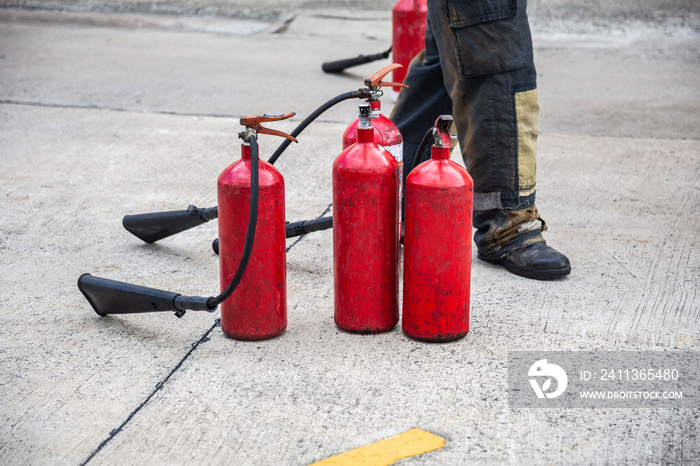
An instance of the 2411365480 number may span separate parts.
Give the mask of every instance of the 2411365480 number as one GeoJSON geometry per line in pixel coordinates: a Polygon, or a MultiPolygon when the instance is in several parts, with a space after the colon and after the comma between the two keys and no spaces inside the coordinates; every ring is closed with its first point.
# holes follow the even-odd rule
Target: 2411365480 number
{"type": "Polygon", "coordinates": [[[661,381],[679,380],[679,373],[677,369],[602,369],[600,379],[602,381],[613,381],[617,380],[628,381],[636,381],[640,380],[645,381],[652,381],[656,380],[661,381]]]}

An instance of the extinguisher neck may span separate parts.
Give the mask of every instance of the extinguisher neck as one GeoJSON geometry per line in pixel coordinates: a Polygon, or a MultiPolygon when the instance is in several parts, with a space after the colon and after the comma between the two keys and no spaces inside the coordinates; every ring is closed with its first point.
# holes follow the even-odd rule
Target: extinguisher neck
{"type": "Polygon", "coordinates": [[[365,102],[359,104],[359,114],[360,112],[358,130],[357,129],[358,136],[358,140],[359,142],[360,129],[369,129],[373,131],[370,123],[371,111],[371,107],[369,103],[365,102]]]}
{"type": "Polygon", "coordinates": [[[445,148],[433,146],[431,149],[431,159],[434,160],[448,160],[450,157],[450,150],[449,148],[445,148]]]}
{"type": "Polygon", "coordinates": [[[366,127],[361,127],[361,126],[357,128],[357,143],[365,143],[374,142],[374,129],[372,126],[366,127]]]}
{"type": "Polygon", "coordinates": [[[241,144],[241,159],[244,160],[251,160],[251,151],[250,144],[246,142],[245,142],[241,144]]]}

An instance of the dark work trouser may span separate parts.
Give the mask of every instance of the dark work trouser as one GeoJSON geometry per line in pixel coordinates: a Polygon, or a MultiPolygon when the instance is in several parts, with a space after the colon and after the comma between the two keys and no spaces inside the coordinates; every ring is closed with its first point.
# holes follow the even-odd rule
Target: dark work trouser
{"type": "Polygon", "coordinates": [[[476,230],[474,238],[481,258],[496,259],[514,249],[544,241],[541,235],[544,224],[539,217],[535,203],[536,157],[539,111],[532,43],[526,12],[527,0],[428,0],[428,24],[425,40],[426,50],[412,61],[405,82],[410,87],[401,91],[391,117],[404,136],[404,167],[410,167],[421,139],[440,114],[453,114],[465,164],[475,183],[473,222],[476,230]]]}

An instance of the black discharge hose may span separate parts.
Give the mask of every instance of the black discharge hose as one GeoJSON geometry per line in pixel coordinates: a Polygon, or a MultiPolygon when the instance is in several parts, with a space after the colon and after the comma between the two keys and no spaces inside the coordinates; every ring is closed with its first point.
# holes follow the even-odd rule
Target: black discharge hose
{"type": "Polygon", "coordinates": [[[176,317],[182,317],[186,310],[206,311],[212,312],[231,295],[241,281],[251,255],[257,223],[259,191],[259,157],[256,136],[250,136],[249,141],[251,148],[251,190],[249,220],[242,256],[236,274],[225,290],[219,295],[215,297],[186,296],[176,293],[93,276],[89,274],[82,274],[78,280],[78,288],[82,292],[97,314],[104,316],[111,314],[127,314],[153,312],[175,312],[176,317]]]}
{"type": "MultiPolygon", "coordinates": [[[[128,231],[147,243],[152,243],[179,233],[200,225],[214,219],[218,218],[218,210],[216,206],[202,209],[191,206],[186,210],[128,215],[123,218],[122,224],[128,231]]],[[[294,137],[298,136],[306,127],[327,110],[342,101],[354,98],[369,98],[369,89],[361,89],[341,94],[331,99],[318,108],[298,125],[291,134],[294,137]]],[[[291,140],[285,139],[276,150],[267,162],[273,165],[291,143],[291,140]]]]}
{"type": "MultiPolygon", "coordinates": [[[[365,89],[359,89],[361,90],[352,91],[341,94],[331,99],[318,108],[305,119],[292,131],[291,136],[296,137],[311,123],[322,114],[330,108],[343,101],[354,98],[369,98],[369,91],[365,89]]],[[[285,139],[268,160],[268,163],[275,165],[274,164],[287,147],[291,144],[292,140],[285,139]]]]}

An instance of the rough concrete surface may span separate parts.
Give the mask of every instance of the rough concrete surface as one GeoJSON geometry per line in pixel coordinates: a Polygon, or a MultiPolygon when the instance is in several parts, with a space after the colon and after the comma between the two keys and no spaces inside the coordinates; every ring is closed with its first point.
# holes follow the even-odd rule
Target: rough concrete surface
{"type": "MultiPolygon", "coordinates": [[[[695,2],[659,2],[650,18],[639,12],[621,27],[599,27],[588,3],[562,3],[532,1],[535,46],[542,111],[538,164],[538,204],[550,227],[546,239],[570,257],[574,271],[564,281],[540,282],[520,278],[473,258],[471,331],[465,339],[450,344],[426,344],[406,338],[399,328],[384,334],[364,336],[341,332],[333,324],[332,233],[326,231],[287,241],[289,327],[283,336],[262,342],[239,342],[224,337],[215,314],[189,312],[180,320],[169,314],[98,317],[75,287],[81,272],[191,294],[215,294],[218,283],[218,262],[209,245],[216,236],[215,221],[152,245],[143,244],[119,225],[124,214],[215,205],[216,178],[224,167],[238,158],[238,117],[244,114],[298,112],[293,121],[269,125],[288,131],[329,97],[361,86],[362,79],[387,62],[365,65],[336,76],[322,74],[321,61],[383,51],[390,42],[390,15],[349,11],[356,3],[305,2],[293,17],[285,16],[288,2],[255,2],[255,19],[144,15],[137,7],[121,13],[0,10],[0,440],[0,464],[306,464],[418,427],[445,437],[445,447],[399,464],[700,464],[700,412],[696,409],[510,409],[506,394],[507,352],[518,350],[612,350],[699,351],[700,214],[700,45],[695,2]],[[589,19],[586,27],[570,28],[580,14],[589,19]]],[[[312,125],[276,164],[285,177],[288,221],[310,218],[326,213],[331,203],[331,163],[340,150],[341,133],[356,113],[356,102],[344,102],[312,125]]],[[[261,136],[261,155],[269,157],[279,140],[261,136]]],[[[61,3],[1,3],[6,6],[70,8],[61,3]]],[[[168,1],[168,11],[191,13],[183,4],[168,1]]],[[[635,11],[626,1],[608,10],[635,11]]]]}

